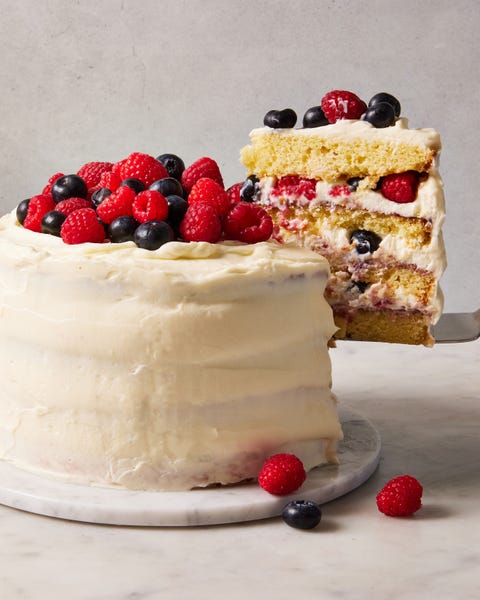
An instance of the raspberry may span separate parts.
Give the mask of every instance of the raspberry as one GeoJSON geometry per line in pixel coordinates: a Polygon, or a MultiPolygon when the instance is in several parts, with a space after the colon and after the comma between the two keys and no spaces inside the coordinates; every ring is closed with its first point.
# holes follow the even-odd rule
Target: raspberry
{"type": "Polygon", "coordinates": [[[136,195],[134,190],[126,186],[121,186],[114,192],[103,200],[97,208],[97,212],[99,216],[104,223],[109,224],[118,217],[123,216],[133,216],[132,205],[136,195]]]}
{"type": "Polygon", "coordinates": [[[192,188],[188,197],[188,203],[193,204],[199,202],[203,202],[214,206],[219,216],[225,216],[229,210],[230,206],[229,198],[223,187],[212,179],[205,177],[196,181],[192,188]]]}
{"type": "Polygon", "coordinates": [[[42,191],[42,195],[50,194],[51,192],[52,187],[56,180],[65,175],[62,173],[56,173],[50,177],[47,184],[42,191]]]}
{"type": "Polygon", "coordinates": [[[76,174],[83,178],[86,183],[88,188],[91,188],[97,185],[99,181],[102,174],[111,171],[114,163],[106,162],[101,162],[95,161],[84,164],[76,174]]]}
{"type": "Polygon", "coordinates": [[[243,185],[243,182],[239,182],[234,184],[227,189],[226,193],[229,199],[230,204],[230,208],[231,208],[237,203],[241,201],[240,192],[241,189],[243,185]]]}
{"type": "Polygon", "coordinates": [[[180,234],[185,241],[202,241],[214,243],[219,240],[221,233],[221,222],[215,207],[210,204],[201,202],[197,202],[189,206],[180,225],[180,234]]]}
{"type": "Polygon", "coordinates": [[[292,176],[285,176],[280,178],[275,185],[271,193],[272,197],[287,196],[294,196],[295,198],[304,197],[310,201],[314,199],[316,195],[316,183],[315,179],[302,178],[298,176],[290,175],[292,176]]]}
{"type": "Polygon", "coordinates": [[[286,495],[291,493],[298,489],[302,485],[306,478],[306,472],[300,459],[293,454],[281,453],[272,456],[266,460],[262,467],[258,476],[258,484],[265,490],[271,494],[278,495],[286,495]]]}
{"type": "Polygon", "coordinates": [[[79,209],[84,208],[93,208],[92,203],[86,199],[80,198],[68,198],[70,199],[63,200],[56,204],[55,210],[62,213],[62,214],[67,215],[79,209]]]}
{"type": "Polygon", "coordinates": [[[212,159],[208,157],[202,157],[196,161],[185,170],[182,175],[181,180],[182,187],[188,192],[190,192],[195,183],[201,178],[211,178],[221,186],[224,187],[223,179],[217,163],[212,159]]]}
{"type": "Polygon", "coordinates": [[[387,175],[382,179],[380,188],[383,196],[388,199],[397,203],[408,203],[412,202],[416,199],[419,182],[419,176],[417,172],[413,171],[408,171],[403,173],[387,175]]]}
{"type": "Polygon", "coordinates": [[[357,95],[351,92],[343,90],[333,90],[326,94],[321,101],[321,107],[325,115],[330,123],[334,123],[338,120],[343,119],[359,119],[366,110],[367,106],[357,95]]]}
{"type": "Polygon", "coordinates": [[[235,240],[247,243],[254,243],[268,240],[272,234],[273,230],[273,223],[271,218],[265,210],[257,205],[242,201],[233,207],[224,219],[224,231],[226,239],[235,240]]]}
{"type": "Polygon", "coordinates": [[[380,492],[376,495],[376,500],[379,511],[389,516],[407,516],[411,515],[421,508],[422,504],[421,501],[423,489],[420,483],[414,478],[408,475],[403,475],[390,480],[380,492]]]}
{"type": "Polygon", "coordinates": [[[41,222],[44,215],[52,210],[54,210],[56,206],[52,196],[48,194],[40,194],[32,197],[29,202],[28,209],[23,225],[27,229],[37,232],[41,232],[41,222]]]}
{"type": "Polygon", "coordinates": [[[153,220],[162,221],[166,219],[168,215],[168,203],[165,197],[160,192],[152,190],[147,190],[139,193],[135,198],[132,205],[132,213],[134,218],[140,223],[144,223],[153,220]]]}
{"type": "Polygon", "coordinates": [[[114,172],[118,174],[122,181],[129,178],[135,178],[140,180],[148,188],[154,181],[168,177],[168,172],[164,166],[152,156],[138,152],[134,152],[125,159],[121,161],[119,167],[114,168],[114,172]]]}
{"type": "Polygon", "coordinates": [[[98,220],[96,212],[90,208],[83,208],[70,213],[67,217],[61,227],[61,238],[67,244],[77,244],[89,242],[100,243],[105,240],[105,230],[98,220]]]}
{"type": "Polygon", "coordinates": [[[102,188],[106,188],[113,192],[117,190],[120,186],[122,180],[118,173],[112,172],[104,172],[101,176],[96,186],[92,190],[92,192],[102,188]]]}

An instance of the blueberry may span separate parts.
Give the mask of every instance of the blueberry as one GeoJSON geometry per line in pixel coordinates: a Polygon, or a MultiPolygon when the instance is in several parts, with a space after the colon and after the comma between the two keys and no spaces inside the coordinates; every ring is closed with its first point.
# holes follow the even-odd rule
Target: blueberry
{"type": "Polygon", "coordinates": [[[159,192],[166,197],[172,195],[183,196],[183,189],[179,181],[172,177],[168,177],[155,181],[150,185],[149,190],[154,190],[159,192]]]}
{"type": "Polygon", "coordinates": [[[370,100],[368,104],[368,108],[373,107],[380,103],[386,102],[392,106],[394,110],[395,117],[399,117],[401,112],[401,106],[399,101],[395,97],[388,93],[382,92],[374,95],[370,100]]]}
{"type": "Polygon", "coordinates": [[[86,198],[88,193],[87,185],[82,178],[75,174],[69,174],[61,177],[54,182],[51,192],[54,200],[57,203],[65,199],[73,197],[86,198]]]}
{"type": "Polygon", "coordinates": [[[329,124],[329,122],[324,113],[321,106],[316,106],[308,109],[305,113],[303,119],[303,127],[308,128],[323,126],[329,124]]]}
{"type": "Polygon", "coordinates": [[[185,165],[183,160],[175,154],[167,153],[158,156],[156,160],[157,160],[165,167],[168,172],[169,176],[179,181],[180,181],[182,174],[185,169],[185,165]]]}
{"type": "Polygon", "coordinates": [[[295,125],[297,120],[297,116],[295,112],[291,109],[287,108],[282,110],[272,110],[266,113],[264,120],[264,125],[273,128],[293,128],[295,125]]]}
{"type": "Polygon", "coordinates": [[[367,230],[359,229],[353,231],[350,236],[350,242],[355,244],[356,251],[360,254],[372,253],[377,250],[382,240],[382,238],[373,232],[367,230]]]}
{"type": "Polygon", "coordinates": [[[30,203],[30,199],[25,199],[18,204],[16,211],[16,216],[18,221],[22,226],[27,215],[29,203],[30,203]]]}
{"type": "Polygon", "coordinates": [[[347,180],[347,184],[349,188],[350,192],[355,192],[358,188],[359,183],[361,180],[361,178],[359,177],[353,177],[347,180]]]}
{"type": "Polygon", "coordinates": [[[369,284],[368,282],[358,281],[353,281],[349,287],[348,288],[349,291],[358,290],[359,293],[364,293],[366,290],[369,284]]]}
{"type": "Polygon", "coordinates": [[[108,225],[107,234],[110,240],[115,243],[120,243],[134,240],[134,234],[139,224],[132,216],[122,216],[115,219],[108,225]]]}
{"type": "Polygon", "coordinates": [[[124,180],[123,180],[120,185],[128,187],[134,190],[136,194],[137,194],[145,190],[145,186],[143,182],[140,180],[136,178],[128,178],[124,180]]]}
{"type": "Polygon", "coordinates": [[[107,188],[100,188],[100,189],[94,192],[91,197],[91,200],[95,207],[98,207],[104,199],[112,194],[111,190],[107,188]]]}
{"type": "Polygon", "coordinates": [[[393,106],[386,102],[380,102],[368,108],[362,117],[362,119],[370,123],[377,128],[384,128],[393,125],[395,121],[395,114],[393,106]]]}
{"type": "Polygon", "coordinates": [[[175,231],[179,226],[188,208],[188,204],[182,196],[178,195],[168,195],[166,198],[168,205],[168,216],[167,221],[175,231]]]}
{"type": "Polygon", "coordinates": [[[259,179],[254,175],[250,175],[244,182],[240,190],[240,196],[242,200],[248,202],[252,202],[258,188],[259,179]]]}
{"type": "Polygon", "coordinates": [[[52,210],[45,214],[42,219],[41,224],[41,229],[42,233],[50,234],[56,236],[60,236],[60,230],[62,225],[66,218],[66,215],[56,210],[52,210]]]}
{"type": "Polygon", "coordinates": [[[303,529],[305,530],[312,529],[320,523],[322,513],[319,505],[312,501],[300,500],[296,500],[287,504],[282,511],[282,519],[290,526],[299,529],[303,529]]]}
{"type": "Polygon", "coordinates": [[[171,226],[167,223],[163,221],[152,220],[138,226],[134,234],[134,241],[138,247],[149,250],[156,250],[165,243],[173,241],[175,238],[174,232],[171,226]]]}

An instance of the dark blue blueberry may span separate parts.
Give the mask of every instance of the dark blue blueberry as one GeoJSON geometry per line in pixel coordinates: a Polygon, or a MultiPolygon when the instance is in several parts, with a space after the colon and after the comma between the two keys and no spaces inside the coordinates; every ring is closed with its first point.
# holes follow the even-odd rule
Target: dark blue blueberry
{"type": "Polygon", "coordinates": [[[16,211],[16,216],[18,221],[22,226],[27,215],[29,203],[30,203],[30,199],[25,199],[18,204],[16,211]]]}
{"type": "Polygon", "coordinates": [[[88,193],[87,185],[81,177],[75,174],[69,174],[61,177],[54,182],[51,192],[54,200],[57,203],[65,199],[72,198],[70,197],[86,198],[88,193]]]}
{"type": "Polygon", "coordinates": [[[182,174],[185,169],[185,165],[183,160],[175,154],[166,153],[157,157],[156,161],[157,160],[165,167],[168,172],[169,176],[179,181],[180,181],[182,174]]]}
{"type": "Polygon", "coordinates": [[[149,190],[154,190],[159,192],[166,197],[172,195],[183,196],[183,189],[179,181],[172,177],[168,177],[155,181],[150,185],[149,190]]]}
{"type": "Polygon", "coordinates": [[[91,200],[95,207],[98,207],[104,199],[112,194],[111,190],[107,188],[100,188],[100,189],[94,192],[91,197],[91,200]]]}
{"type": "Polygon", "coordinates": [[[120,185],[128,187],[134,190],[136,194],[138,194],[143,191],[145,190],[145,186],[143,182],[140,180],[136,178],[128,178],[124,180],[123,180],[120,185]]]}
{"type": "Polygon", "coordinates": [[[139,223],[132,216],[122,216],[115,219],[108,225],[107,232],[108,238],[115,243],[120,243],[134,240],[134,234],[139,225],[139,223]]]}
{"type": "Polygon", "coordinates": [[[359,177],[353,177],[347,180],[347,184],[349,188],[350,192],[355,192],[358,188],[359,183],[361,180],[361,178],[359,177]]]}
{"type": "Polygon", "coordinates": [[[348,286],[348,290],[353,291],[358,289],[359,293],[364,293],[366,290],[369,284],[368,282],[358,281],[353,281],[349,287],[348,286]]]}
{"type": "Polygon", "coordinates": [[[266,113],[264,120],[264,125],[273,128],[292,128],[296,125],[297,117],[296,112],[291,109],[287,108],[282,110],[272,110],[266,113]]]}
{"type": "Polygon", "coordinates": [[[250,175],[244,182],[241,188],[239,193],[242,200],[248,202],[252,202],[257,191],[258,187],[259,179],[254,175],[250,175]]]}
{"type": "Polygon", "coordinates": [[[350,236],[350,243],[354,243],[356,251],[360,254],[372,253],[377,250],[382,240],[382,238],[375,233],[371,231],[360,229],[353,231],[350,236]]]}
{"type": "Polygon", "coordinates": [[[296,500],[287,504],[282,511],[282,519],[290,526],[299,529],[307,530],[312,529],[320,523],[322,514],[320,507],[318,504],[312,501],[300,500],[296,500]]]}
{"type": "Polygon", "coordinates": [[[305,113],[303,117],[303,127],[308,128],[323,126],[330,124],[324,113],[321,106],[316,106],[308,109],[305,113]]]}
{"type": "Polygon", "coordinates": [[[370,100],[368,104],[368,108],[373,107],[380,103],[384,103],[384,102],[389,104],[393,107],[394,111],[395,117],[399,117],[401,113],[401,106],[399,101],[395,97],[388,93],[382,92],[374,95],[370,100]]]}
{"type": "Polygon", "coordinates": [[[174,232],[171,226],[167,223],[163,221],[152,220],[138,226],[134,234],[134,241],[138,247],[149,250],[156,250],[164,244],[172,241],[176,238],[174,232]]]}
{"type": "Polygon", "coordinates": [[[56,210],[52,210],[45,214],[42,219],[41,224],[41,229],[42,233],[50,234],[56,236],[60,236],[60,230],[62,225],[66,218],[66,215],[56,210]]]}
{"type": "Polygon", "coordinates": [[[380,102],[371,107],[367,108],[366,112],[362,115],[362,119],[370,123],[377,128],[384,128],[393,125],[395,121],[395,116],[394,109],[391,104],[384,102],[380,102]]]}
{"type": "Polygon", "coordinates": [[[182,196],[176,195],[168,195],[166,198],[168,205],[168,216],[167,220],[174,230],[177,230],[188,208],[188,204],[182,196]]]}

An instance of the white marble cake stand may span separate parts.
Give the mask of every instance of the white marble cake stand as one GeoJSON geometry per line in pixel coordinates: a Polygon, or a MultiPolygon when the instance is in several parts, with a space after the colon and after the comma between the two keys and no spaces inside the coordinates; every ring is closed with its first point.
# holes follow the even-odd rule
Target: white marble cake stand
{"type": "Polygon", "coordinates": [[[285,504],[293,499],[308,499],[323,504],[351,491],[366,481],[374,471],[379,461],[381,443],[379,434],[370,422],[357,413],[343,408],[340,415],[344,432],[344,439],[339,446],[340,465],[316,468],[308,474],[307,480],[299,490],[290,496],[276,497],[267,493],[255,483],[180,492],[151,492],[95,487],[59,481],[32,474],[0,461],[0,503],[18,509],[52,517],[93,523],[138,526],[184,526],[222,524],[267,518],[280,515],[285,504]]]}

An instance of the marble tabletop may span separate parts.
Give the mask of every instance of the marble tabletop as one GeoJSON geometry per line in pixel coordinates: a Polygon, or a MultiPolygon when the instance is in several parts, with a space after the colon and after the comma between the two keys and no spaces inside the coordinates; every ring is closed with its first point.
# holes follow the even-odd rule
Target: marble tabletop
{"type": "Polygon", "coordinates": [[[192,599],[214,598],[317,599],[328,598],[409,600],[413,598],[479,599],[478,569],[480,562],[480,343],[440,345],[432,349],[378,344],[343,342],[332,352],[334,387],[340,402],[363,414],[376,426],[382,438],[382,455],[378,469],[366,483],[346,496],[323,505],[323,520],[318,528],[306,533],[289,527],[278,518],[239,524],[199,527],[125,527],[88,524],[44,517],[0,505],[0,599],[132,600],[165,598],[192,599]],[[375,495],[388,479],[405,472],[417,477],[424,486],[424,506],[414,517],[401,519],[385,517],[376,510],[375,495]]]}

